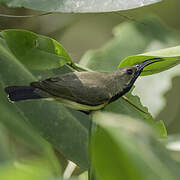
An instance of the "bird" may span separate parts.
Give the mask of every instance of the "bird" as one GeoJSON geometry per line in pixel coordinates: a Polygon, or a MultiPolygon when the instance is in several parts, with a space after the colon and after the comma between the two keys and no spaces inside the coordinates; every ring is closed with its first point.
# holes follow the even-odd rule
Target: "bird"
{"type": "Polygon", "coordinates": [[[8,95],[9,100],[13,102],[35,99],[48,99],[55,100],[61,103],[66,106],[79,111],[86,112],[96,111],[102,109],[107,105],[113,102],[118,99],[129,91],[132,87],[134,83],[141,73],[145,67],[153,63],[157,62],[161,60],[161,58],[153,58],[132,66],[120,68],[109,74],[101,72],[90,71],[76,72],[72,72],[42,80],[43,81],[32,82],[27,86],[9,86],[5,88],[5,91],[8,95]]]}

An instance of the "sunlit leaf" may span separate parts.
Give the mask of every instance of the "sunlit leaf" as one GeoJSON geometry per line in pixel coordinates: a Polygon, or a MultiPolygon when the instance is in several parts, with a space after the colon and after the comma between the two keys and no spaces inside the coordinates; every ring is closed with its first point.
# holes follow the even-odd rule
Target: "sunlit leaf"
{"type": "Polygon", "coordinates": [[[55,179],[55,178],[49,166],[47,161],[41,160],[30,160],[32,161],[22,162],[11,162],[7,163],[2,166],[0,166],[0,179],[13,180],[51,180],[55,179]]]}
{"type": "Polygon", "coordinates": [[[72,63],[71,58],[62,46],[56,41],[50,38],[40,35],[36,34],[32,32],[23,30],[12,29],[10,30],[5,30],[1,32],[1,35],[6,42],[6,43],[8,47],[16,58],[26,66],[31,69],[49,69],[58,68],[66,64],[71,63],[72,63]]]}
{"type": "Polygon", "coordinates": [[[11,0],[0,0],[0,3],[2,3],[10,7],[24,7],[36,10],[48,11],[53,12],[72,12],[76,13],[81,12],[107,12],[123,10],[135,8],[140,7],[154,3],[161,1],[159,0],[145,0],[147,1],[141,0],[130,0],[132,1],[124,0],[109,1],[101,0],[93,0],[95,1],[87,0],[60,0],[62,1],[56,0],[52,0],[51,2],[47,0],[33,0],[29,1],[23,0],[15,0],[17,1],[11,0]]]}

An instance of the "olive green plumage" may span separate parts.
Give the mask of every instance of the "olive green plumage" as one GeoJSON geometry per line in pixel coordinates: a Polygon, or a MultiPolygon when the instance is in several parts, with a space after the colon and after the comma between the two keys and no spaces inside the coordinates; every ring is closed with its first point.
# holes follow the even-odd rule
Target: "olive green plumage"
{"type": "Polygon", "coordinates": [[[131,67],[127,68],[119,69],[111,74],[107,74],[98,72],[80,72],[68,73],[60,76],[47,79],[43,81],[30,83],[32,87],[38,88],[34,91],[38,94],[43,97],[54,98],[59,99],[57,98],[61,98],[73,101],[82,104],[91,106],[95,106],[103,104],[107,104],[111,99],[113,97],[120,92],[121,92],[126,88],[128,83],[132,78],[136,69],[135,67],[131,67]],[[128,70],[132,69],[132,73],[128,73],[127,69],[128,70]]]}

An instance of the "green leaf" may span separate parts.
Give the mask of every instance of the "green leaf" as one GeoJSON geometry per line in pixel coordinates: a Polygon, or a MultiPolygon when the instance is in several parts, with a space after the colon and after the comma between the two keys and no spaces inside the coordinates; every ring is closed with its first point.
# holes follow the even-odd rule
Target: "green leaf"
{"type": "Polygon", "coordinates": [[[34,159],[34,160],[23,162],[14,162],[3,164],[5,165],[0,166],[0,179],[13,180],[51,180],[55,179],[49,167],[48,162],[40,159],[34,159]]]}
{"type": "Polygon", "coordinates": [[[167,137],[167,134],[165,126],[163,122],[164,121],[161,121],[155,122],[153,118],[149,112],[148,113],[148,108],[142,105],[139,97],[137,96],[132,95],[132,89],[130,92],[126,94],[126,97],[134,104],[139,108],[145,112],[146,112],[146,114],[138,110],[130,104],[125,101],[125,100],[121,98],[105,107],[103,111],[112,112],[118,114],[122,114],[130,116],[133,118],[137,118],[143,121],[151,126],[156,130],[160,137],[165,138],[163,137],[167,137]]]}
{"type": "Polygon", "coordinates": [[[157,141],[153,131],[151,128],[141,121],[137,119],[131,118],[128,116],[120,115],[109,113],[95,113],[93,117],[93,121],[97,124],[93,130],[93,135],[91,141],[91,158],[93,167],[95,171],[96,177],[100,180],[117,180],[122,179],[145,180],[149,180],[153,179],[157,180],[161,179],[166,180],[178,180],[180,175],[179,170],[180,164],[172,159],[168,151],[157,141]]]}
{"type": "Polygon", "coordinates": [[[47,0],[33,0],[29,1],[23,0],[15,0],[17,1],[11,0],[0,0],[0,3],[7,5],[5,6],[14,7],[23,7],[32,9],[37,10],[55,12],[68,12],[72,13],[85,12],[107,12],[123,10],[135,8],[140,7],[154,3],[161,1],[159,0],[145,0],[147,1],[139,0],[134,0],[133,2],[126,0],[125,2],[124,0],[108,1],[105,3],[104,1],[100,1],[96,0],[96,1],[85,0],[81,1],[67,0],[60,0],[62,1],[56,0],[52,0],[51,2],[47,0]]]}
{"type": "MultiPolygon", "coordinates": [[[[13,108],[15,108],[17,113],[18,112],[24,116],[26,121],[31,124],[36,131],[47,140],[51,143],[56,150],[61,152],[67,159],[71,160],[80,166],[81,168],[86,169],[88,168],[87,147],[87,140],[88,132],[87,128],[88,124],[88,116],[84,115],[83,113],[67,109],[59,103],[49,101],[45,100],[31,100],[27,101],[15,103],[5,102],[9,105],[4,112],[4,116],[10,115],[13,108]]],[[[7,86],[14,85],[26,85],[33,81],[37,80],[35,76],[28,70],[24,64],[23,65],[24,60],[20,62],[11,52],[8,48],[5,40],[0,37],[0,50],[1,54],[0,59],[0,79],[2,83],[3,87],[1,89],[2,92],[4,92],[3,88],[7,86]]],[[[5,93],[1,93],[0,97],[7,100],[5,93]]],[[[15,116],[18,122],[19,118],[15,116]]],[[[0,103],[2,106],[2,101],[0,103]]]]}
{"type": "Polygon", "coordinates": [[[46,141],[30,126],[28,126],[26,117],[19,110],[16,106],[11,106],[13,105],[9,103],[4,91],[3,84],[0,78],[0,88],[1,96],[0,111],[1,117],[0,121],[9,131],[12,134],[17,138],[21,140],[23,143],[25,145],[34,152],[41,154],[41,157],[44,157],[44,161],[46,158],[47,160],[52,167],[56,174],[60,172],[60,167],[58,161],[50,144],[46,141]]]}
{"type": "Polygon", "coordinates": [[[142,53],[148,48],[155,42],[161,44],[161,47],[166,47],[173,44],[168,42],[170,38],[174,45],[175,45],[178,38],[174,35],[173,31],[169,31],[164,25],[162,25],[160,21],[153,17],[148,17],[137,23],[123,23],[115,27],[113,31],[114,38],[105,44],[101,49],[97,50],[91,50],[86,53],[81,59],[80,64],[89,68],[93,70],[100,71],[110,72],[116,69],[121,61],[128,56],[130,56],[142,53]]]}
{"type": "Polygon", "coordinates": [[[72,62],[71,58],[65,50],[62,45],[61,45],[56,41],[50,38],[40,35],[36,34],[32,32],[23,30],[12,29],[10,30],[2,30],[1,35],[4,39],[5,40],[8,47],[17,59],[24,64],[27,68],[34,69],[49,69],[58,68],[66,64],[71,64],[72,62]]]}
{"type": "Polygon", "coordinates": [[[3,125],[4,124],[0,123],[0,164],[5,162],[11,159],[10,143],[7,131],[3,125]]]}
{"type": "Polygon", "coordinates": [[[162,60],[158,62],[152,64],[144,68],[143,73],[140,74],[143,75],[150,75],[152,74],[161,72],[173,67],[180,63],[180,46],[178,46],[174,47],[160,50],[158,51],[150,52],[140,55],[135,56],[131,56],[126,58],[120,63],[119,68],[123,68],[123,67],[135,65],[145,61],[146,60],[156,58],[161,58],[162,60]]]}

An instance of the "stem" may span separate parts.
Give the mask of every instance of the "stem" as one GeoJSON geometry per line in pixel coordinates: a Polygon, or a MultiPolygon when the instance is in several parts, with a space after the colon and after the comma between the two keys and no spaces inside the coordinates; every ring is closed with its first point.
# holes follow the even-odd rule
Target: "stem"
{"type": "Polygon", "coordinates": [[[93,129],[94,123],[93,124],[92,112],[89,117],[90,117],[90,122],[88,136],[88,143],[89,157],[89,163],[88,176],[88,180],[94,180],[93,171],[92,171],[91,156],[91,138],[93,133],[93,129]]]}
{"type": "Polygon", "coordinates": [[[19,15],[15,15],[5,14],[0,14],[0,17],[13,18],[32,18],[46,15],[52,14],[52,12],[47,12],[45,13],[38,14],[32,15],[21,15],[23,16],[19,15]]]}
{"type": "Polygon", "coordinates": [[[138,107],[133,103],[125,96],[122,96],[122,100],[123,99],[128,103],[138,110],[143,113],[147,114],[149,114],[138,107]]]}

